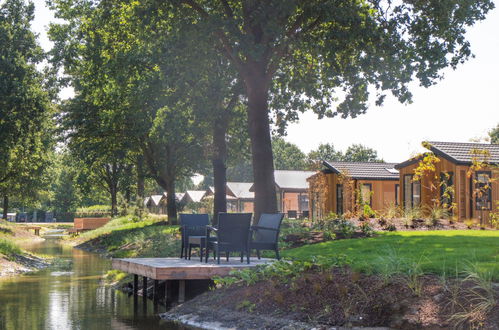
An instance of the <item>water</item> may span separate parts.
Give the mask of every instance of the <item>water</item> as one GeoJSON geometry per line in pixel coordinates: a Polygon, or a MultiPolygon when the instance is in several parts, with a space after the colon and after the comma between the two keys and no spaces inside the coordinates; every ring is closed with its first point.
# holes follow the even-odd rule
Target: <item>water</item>
{"type": "Polygon", "coordinates": [[[0,329],[14,330],[35,329],[52,329],[56,330],[75,329],[87,330],[100,329],[182,329],[178,326],[160,319],[158,313],[164,311],[164,306],[154,307],[150,299],[144,304],[141,296],[136,305],[134,299],[126,294],[102,284],[102,276],[110,269],[110,261],[93,254],[61,245],[54,239],[50,239],[43,242],[23,247],[35,253],[73,260],[72,269],[56,270],[42,270],[31,274],[4,279],[0,279],[0,329]]]}

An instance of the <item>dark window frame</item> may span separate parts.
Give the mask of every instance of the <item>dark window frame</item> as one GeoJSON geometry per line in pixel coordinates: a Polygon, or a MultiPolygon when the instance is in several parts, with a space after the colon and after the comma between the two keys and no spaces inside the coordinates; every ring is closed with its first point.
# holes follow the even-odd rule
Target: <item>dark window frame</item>
{"type": "Polygon", "coordinates": [[[362,186],[369,186],[369,206],[372,207],[372,191],[373,193],[372,183],[360,183],[361,187],[360,190],[361,196],[362,194],[362,186]]]}
{"type": "Polygon", "coordinates": [[[339,215],[343,214],[343,192],[343,184],[336,184],[336,213],[339,215]],[[339,192],[339,188],[341,188],[341,198],[339,192]],[[340,202],[341,200],[341,204],[340,202]]]}
{"type": "MultiPolygon", "coordinates": [[[[403,180],[403,207],[407,209],[406,200],[406,177],[410,177],[412,179],[410,179],[411,203],[410,207],[413,208],[415,207],[414,202],[414,183],[413,179],[414,175],[412,174],[405,174],[403,180]]],[[[422,201],[422,187],[420,181],[419,183],[419,195],[420,203],[416,206],[420,206],[422,201]]]]}
{"type": "Polygon", "coordinates": [[[486,190],[487,194],[487,204],[489,204],[489,208],[479,208],[477,204],[483,200],[483,195],[480,199],[477,193],[475,199],[475,205],[474,209],[477,211],[491,211],[492,209],[492,181],[491,183],[492,177],[492,172],[490,171],[477,171],[475,174],[475,183],[474,187],[475,191],[481,183],[479,182],[478,181],[478,175],[481,174],[485,174],[488,176],[488,180],[486,184],[490,187],[486,190]]]}

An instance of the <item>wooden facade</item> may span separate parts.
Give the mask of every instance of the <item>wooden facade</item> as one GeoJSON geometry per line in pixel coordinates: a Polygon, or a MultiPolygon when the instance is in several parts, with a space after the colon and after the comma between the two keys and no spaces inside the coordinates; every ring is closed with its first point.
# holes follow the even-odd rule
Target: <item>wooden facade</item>
{"type": "Polygon", "coordinates": [[[369,199],[369,204],[374,211],[382,211],[388,204],[399,204],[399,181],[398,174],[390,173],[384,177],[378,173],[386,165],[386,171],[393,169],[394,164],[352,163],[345,163],[347,166],[353,164],[356,170],[365,173],[370,172],[368,168],[375,167],[377,168],[369,174],[360,176],[343,173],[339,170],[330,170],[335,167],[341,167],[341,163],[337,162],[331,167],[317,173],[308,179],[309,185],[309,206],[311,218],[323,218],[332,212],[336,214],[341,214],[358,211],[358,204],[359,194],[362,194],[363,201],[369,199]]]}
{"type": "Polygon", "coordinates": [[[499,171],[495,165],[489,166],[485,166],[479,169],[474,169],[471,164],[458,164],[441,155],[436,155],[439,161],[435,165],[435,172],[422,177],[417,183],[420,187],[420,202],[415,204],[409,183],[414,190],[414,183],[411,179],[423,158],[421,157],[396,165],[400,173],[401,203],[405,209],[415,206],[421,207],[424,211],[433,206],[440,206],[444,203],[445,195],[443,197],[442,180],[450,180],[449,183],[451,193],[450,210],[453,216],[461,221],[468,219],[472,219],[481,224],[485,224],[489,223],[489,216],[491,212],[495,211],[499,200],[499,171]],[[490,177],[490,191],[487,189],[480,189],[478,185],[481,180],[482,173],[490,177]],[[491,199],[489,205],[480,205],[481,198],[484,194],[488,194],[491,199]]]}

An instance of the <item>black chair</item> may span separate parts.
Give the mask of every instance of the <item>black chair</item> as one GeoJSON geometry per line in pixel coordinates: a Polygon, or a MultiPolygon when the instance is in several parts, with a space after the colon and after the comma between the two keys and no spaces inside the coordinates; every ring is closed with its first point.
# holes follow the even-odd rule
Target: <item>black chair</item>
{"type": "Polygon", "coordinates": [[[206,231],[206,227],[209,223],[209,214],[180,214],[180,220],[179,220],[181,228],[181,253],[180,258],[185,258],[190,257],[190,251],[192,247],[198,245],[200,249],[204,246],[201,243],[197,244],[193,241],[189,242],[190,238],[200,237],[204,238],[206,231]]]}
{"type": "Polygon", "coordinates": [[[221,252],[225,252],[227,261],[229,261],[230,252],[241,252],[241,262],[243,262],[245,253],[247,258],[247,262],[249,265],[250,259],[248,245],[250,223],[251,224],[252,213],[219,213],[218,218],[218,228],[207,226],[205,243],[206,245],[205,261],[207,263],[210,249],[213,250],[217,259],[217,263],[220,264],[220,260],[221,252]],[[212,240],[213,237],[209,236],[212,232],[216,234],[216,240],[212,240]]]}
{"type": "Polygon", "coordinates": [[[260,259],[260,250],[271,250],[275,251],[277,260],[281,259],[280,258],[278,247],[278,241],[280,229],[281,224],[284,217],[284,213],[279,213],[275,214],[261,214],[258,224],[255,226],[251,226],[250,231],[251,231],[250,236],[249,246],[250,252],[252,249],[256,249],[258,259],[260,259]]]}
{"type": "Polygon", "coordinates": [[[288,218],[291,219],[297,219],[297,211],[295,210],[288,210],[288,218]]]}

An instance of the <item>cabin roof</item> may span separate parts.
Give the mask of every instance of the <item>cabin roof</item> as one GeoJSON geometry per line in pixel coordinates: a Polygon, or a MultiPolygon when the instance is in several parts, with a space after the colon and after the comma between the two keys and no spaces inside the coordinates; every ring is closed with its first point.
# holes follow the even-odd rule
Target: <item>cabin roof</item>
{"type": "Polygon", "coordinates": [[[154,206],[158,206],[163,196],[164,195],[151,195],[150,197],[150,201],[152,201],[153,205],[154,206]]]}
{"type": "Polygon", "coordinates": [[[399,174],[395,167],[395,163],[366,162],[333,162],[323,161],[323,165],[330,171],[337,174],[345,173],[354,179],[361,180],[399,180],[399,174]]]}
{"type": "Polygon", "coordinates": [[[304,190],[308,189],[308,185],[307,178],[315,174],[315,171],[308,171],[286,170],[275,170],[274,173],[275,182],[279,189],[283,189],[304,190]]]}
{"type": "Polygon", "coordinates": [[[187,190],[183,197],[185,198],[187,196],[194,202],[200,202],[204,196],[205,196],[206,192],[205,190],[187,190]]]}
{"type": "Polygon", "coordinates": [[[499,144],[469,143],[441,142],[429,141],[428,143],[431,151],[432,151],[437,155],[441,156],[457,164],[470,164],[473,162],[473,158],[478,157],[483,157],[478,153],[474,153],[474,151],[480,152],[485,151],[487,155],[484,155],[482,160],[491,163],[499,164],[499,144]]]}
{"type": "MultiPolygon", "coordinates": [[[[453,163],[460,165],[471,165],[474,158],[494,164],[499,164],[499,144],[490,144],[466,142],[467,143],[451,142],[443,142],[429,141],[423,144],[436,155],[448,160],[453,163]],[[487,154],[480,154],[483,150],[487,154]]],[[[395,166],[399,169],[411,165],[422,159],[422,156],[412,158],[395,166]]]]}
{"type": "Polygon", "coordinates": [[[251,186],[252,187],[253,183],[249,182],[227,182],[227,188],[231,191],[227,191],[228,196],[231,192],[233,196],[237,198],[246,199],[254,199],[254,192],[250,191],[251,186]]]}

